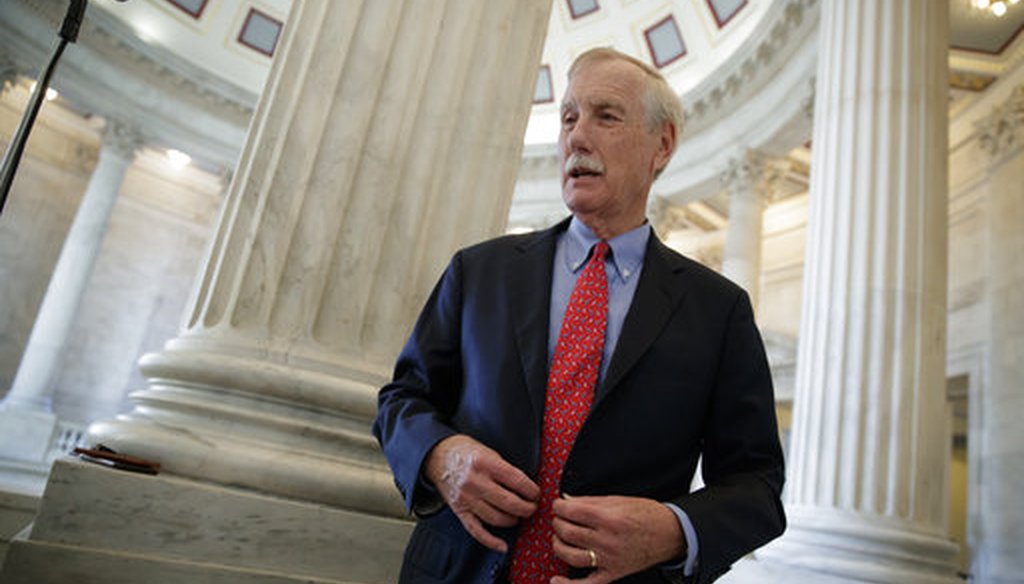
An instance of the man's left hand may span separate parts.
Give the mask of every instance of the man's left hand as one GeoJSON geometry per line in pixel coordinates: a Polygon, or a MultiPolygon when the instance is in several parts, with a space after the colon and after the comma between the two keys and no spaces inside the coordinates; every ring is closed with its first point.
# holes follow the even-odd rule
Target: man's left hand
{"type": "Polygon", "coordinates": [[[670,509],[658,501],[642,498],[616,496],[568,497],[554,502],[554,551],[557,556],[571,566],[582,568],[596,567],[585,579],[573,580],[560,576],[552,579],[552,584],[584,583],[589,584],[604,584],[661,563],[679,560],[685,555],[685,539],[677,517],[670,509]]]}

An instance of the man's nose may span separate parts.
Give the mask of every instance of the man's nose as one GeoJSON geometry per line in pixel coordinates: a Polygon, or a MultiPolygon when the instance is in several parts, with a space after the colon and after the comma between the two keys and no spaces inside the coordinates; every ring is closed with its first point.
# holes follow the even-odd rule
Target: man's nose
{"type": "Polygon", "coordinates": [[[575,152],[589,152],[591,148],[589,125],[585,120],[581,118],[567,130],[566,143],[570,151],[575,152]]]}

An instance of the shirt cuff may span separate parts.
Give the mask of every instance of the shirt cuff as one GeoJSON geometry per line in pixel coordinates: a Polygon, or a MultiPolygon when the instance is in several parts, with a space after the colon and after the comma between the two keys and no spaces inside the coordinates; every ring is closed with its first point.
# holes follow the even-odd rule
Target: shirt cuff
{"type": "Polygon", "coordinates": [[[676,570],[682,568],[684,576],[688,577],[694,574],[696,567],[698,552],[698,542],[696,532],[691,521],[686,513],[676,505],[672,503],[664,503],[676,516],[682,529],[686,542],[686,552],[685,557],[679,562],[675,564],[663,566],[663,569],[676,570]]]}

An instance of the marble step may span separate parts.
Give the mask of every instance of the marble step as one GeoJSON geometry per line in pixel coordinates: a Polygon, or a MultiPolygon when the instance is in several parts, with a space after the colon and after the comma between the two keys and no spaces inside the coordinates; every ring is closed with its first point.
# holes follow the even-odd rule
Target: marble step
{"type": "Polygon", "coordinates": [[[27,541],[13,541],[10,547],[7,560],[12,569],[3,573],[3,584],[137,584],[141,582],[153,584],[355,584],[349,580],[317,578],[235,568],[225,566],[101,551],[93,549],[27,541]]]}
{"type": "Polygon", "coordinates": [[[396,581],[404,545],[413,526],[411,522],[164,475],[152,476],[119,471],[71,459],[61,459],[55,462],[33,526],[24,540],[13,542],[0,573],[0,582],[189,582],[329,582],[390,583],[396,581]],[[144,579],[122,580],[124,571],[153,570],[144,579]],[[237,573],[246,574],[253,580],[235,580],[237,573]]]}

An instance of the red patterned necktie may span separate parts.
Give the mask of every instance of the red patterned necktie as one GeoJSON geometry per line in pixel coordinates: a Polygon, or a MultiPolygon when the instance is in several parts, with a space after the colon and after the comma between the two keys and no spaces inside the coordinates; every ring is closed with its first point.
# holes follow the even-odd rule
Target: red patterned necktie
{"type": "Polygon", "coordinates": [[[522,531],[513,549],[510,580],[513,584],[535,584],[548,582],[552,576],[567,573],[567,565],[556,557],[552,548],[552,504],[557,497],[563,468],[576,437],[590,409],[601,363],[607,318],[608,296],[604,257],[608,250],[607,242],[599,241],[593,248],[591,259],[574,286],[562,323],[549,374],[543,426],[539,480],[541,499],[537,512],[525,521],[522,531]]]}

